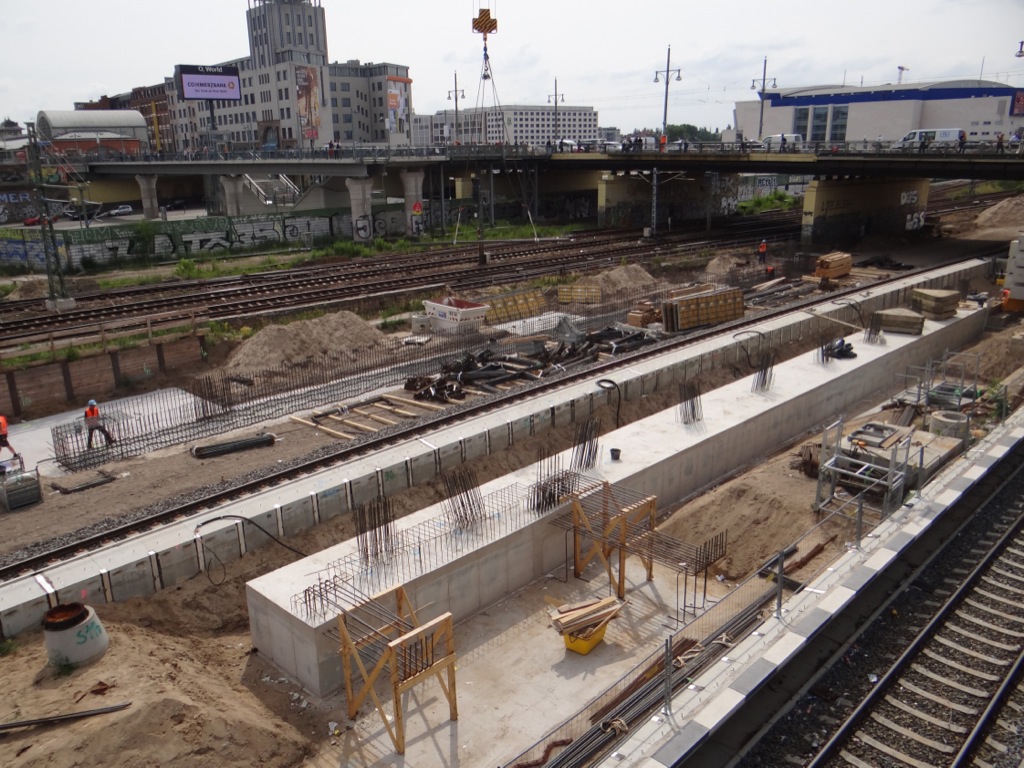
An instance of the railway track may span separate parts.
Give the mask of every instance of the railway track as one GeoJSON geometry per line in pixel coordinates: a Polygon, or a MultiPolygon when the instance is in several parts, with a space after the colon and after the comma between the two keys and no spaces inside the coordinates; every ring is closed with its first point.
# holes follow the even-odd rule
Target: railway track
{"type": "MultiPolygon", "coordinates": [[[[511,283],[572,271],[593,271],[626,261],[638,262],[653,255],[677,257],[730,247],[749,247],[754,236],[730,232],[712,237],[683,232],[667,236],[654,245],[632,235],[589,234],[557,241],[485,243],[487,264],[480,264],[479,248],[444,249],[404,255],[387,255],[377,259],[201,281],[174,282],[76,297],[77,308],[57,314],[40,312],[39,299],[4,303],[0,332],[0,347],[13,347],[44,334],[93,326],[99,323],[171,312],[191,311],[216,320],[361,301],[370,298],[435,290],[442,285],[461,291],[511,283]]],[[[776,238],[792,238],[799,234],[798,216],[773,217],[770,228],[776,238]]],[[[757,232],[766,232],[764,220],[757,232]]]]}
{"type": "Polygon", "coordinates": [[[1024,699],[1019,683],[1024,647],[1024,614],[1018,609],[1024,596],[1024,449],[1018,449],[975,494],[988,493],[988,499],[976,498],[959,506],[963,521],[956,534],[885,607],[884,612],[850,644],[845,653],[741,759],[740,768],[786,764],[822,768],[863,768],[867,766],[1019,766],[1024,764],[1024,740],[1019,726],[1024,699]]]}

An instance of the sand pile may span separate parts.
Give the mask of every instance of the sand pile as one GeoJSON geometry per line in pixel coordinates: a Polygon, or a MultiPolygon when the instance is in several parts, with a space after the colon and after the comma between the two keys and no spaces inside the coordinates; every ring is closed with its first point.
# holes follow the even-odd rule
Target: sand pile
{"type": "Polygon", "coordinates": [[[637,264],[629,264],[602,272],[597,275],[582,278],[577,284],[585,286],[598,286],[603,294],[613,294],[627,290],[656,284],[657,280],[637,264]]]}
{"type": "Polygon", "coordinates": [[[266,327],[241,344],[232,354],[225,365],[225,370],[235,375],[254,375],[269,370],[304,366],[314,359],[323,357],[332,362],[350,362],[358,359],[368,350],[390,344],[386,335],[352,312],[341,311],[312,320],[304,320],[284,325],[275,325],[266,327]]]}
{"type": "Polygon", "coordinates": [[[1018,227],[1024,230],[1024,196],[1017,196],[1002,201],[981,212],[975,220],[975,225],[979,228],[986,229],[991,228],[1018,227]]]}

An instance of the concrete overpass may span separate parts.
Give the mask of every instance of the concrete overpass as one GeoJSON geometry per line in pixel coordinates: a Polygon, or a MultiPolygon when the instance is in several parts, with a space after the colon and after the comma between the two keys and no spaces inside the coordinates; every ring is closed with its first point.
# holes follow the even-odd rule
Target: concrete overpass
{"type": "Polygon", "coordinates": [[[354,217],[371,213],[373,193],[405,198],[410,235],[416,206],[423,198],[426,181],[428,198],[448,197],[475,200],[485,218],[489,201],[492,221],[494,199],[519,199],[536,220],[542,195],[580,193],[592,195],[598,226],[623,226],[609,211],[630,203],[649,202],[651,234],[667,222],[724,212],[736,200],[736,180],[744,175],[763,176],[782,174],[809,179],[804,197],[803,234],[804,242],[839,242],[869,233],[899,234],[923,228],[930,179],[1024,180],[1024,157],[1019,155],[935,150],[924,153],[887,151],[885,147],[850,142],[815,151],[783,153],[749,152],[740,144],[691,145],[689,152],[556,152],[524,146],[458,146],[442,149],[346,148],[329,157],[325,151],[290,151],[261,155],[250,152],[212,156],[127,157],[89,162],[82,169],[92,180],[134,178],[140,187],[144,216],[155,219],[159,214],[158,178],[202,177],[221,181],[206,198],[222,196],[221,212],[234,216],[244,213],[244,178],[254,174],[276,174],[308,180],[305,189],[320,188],[314,200],[318,207],[349,207],[354,217]],[[675,181],[696,182],[689,185],[670,185],[675,181]]]}

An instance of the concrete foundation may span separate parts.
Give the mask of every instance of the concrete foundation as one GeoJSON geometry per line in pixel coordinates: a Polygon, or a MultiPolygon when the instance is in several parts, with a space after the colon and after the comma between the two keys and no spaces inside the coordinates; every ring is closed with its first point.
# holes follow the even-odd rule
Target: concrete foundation
{"type": "MultiPolygon", "coordinates": [[[[886,345],[859,344],[857,358],[820,363],[813,353],[775,366],[773,387],[762,393],[752,392],[752,376],[708,393],[702,397],[704,420],[696,425],[681,424],[672,408],[605,435],[603,444],[621,449],[622,461],[612,462],[604,450],[595,476],[642,493],[657,495],[662,510],[691,496],[743,466],[755,462],[798,435],[815,430],[895,380],[910,367],[941,356],[945,350],[958,348],[984,330],[986,311],[967,308],[947,322],[927,321],[922,337],[890,337],[886,345]]],[[[365,593],[382,595],[403,583],[415,606],[423,606],[421,622],[450,611],[457,622],[468,618],[498,599],[563,566],[568,555],[564,532],[549,524],[551,515],[531,519],[521,515],[502,538],[452,541],[438,547],[441,554],[407,581],[388,580],[376,572],[365,593]]],[[[336,641],[327,638],[337,616],[312,615],[302,610],[302,591],[344,569],[338,564],[358,561],[355,541],[348,541],[248,583],[247,596],[254,644],[312,693],[322,696],[336,692],[342,680],[336,641]]],[[[739,353],[730,337],[704,342],[651,364],[639,364],[628,372],[633,397],[643,396],[643,386],[658,369],[685,370],[685,361],[739,353]]],[[[523,498],[538,472],[532,465],[480,487],[484,498],[523,498]]],[[[513,435],[533,434],[538,424],[549,424],[552,407],[537,409],[535,402],[512,410],[520,413],[510,422],[513,435]]],[[[435,505],[396,523],[403,532],[429,526],[443,528],[444,505],[435,505]]],[[[764,324],[764,338],[776,338],[794,330],[790,324],[808,319],[804,313],[764,324]]],[[[394,577],[410,574],[409,568],[394,568],[394,577]]],[[[456,537],[459,532],[447,529],[440,536],[456,537]]],[[[568,452],[560,458],[566,467],[571,459],[568,452]]]]}

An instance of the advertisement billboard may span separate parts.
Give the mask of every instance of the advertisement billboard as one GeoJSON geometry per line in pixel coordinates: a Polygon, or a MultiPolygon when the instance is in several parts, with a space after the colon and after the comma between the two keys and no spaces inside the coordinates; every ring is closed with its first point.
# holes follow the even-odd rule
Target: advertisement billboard
{"type": "Polygon", "coordinates": [[[387,94],[387,102],[388,110],[386,120],[388,132],[406,133],[409,120],[409,111],[405,93],[390,87],[387,94]]]}
{"type": "Polygon", "coordinates": [[[175,70],[175,79],[182,98],[198,100],[241,100],[239,69],[235,66],[216,66],[176,65],[175,70]]]}
{"type": "Polygon", "coordinates": [[[302,137],[312,140],[319,138],[320,118],[319,73],[318,67],[308,66],[296,66],[295,71],[297,109],[302,137]]]}

